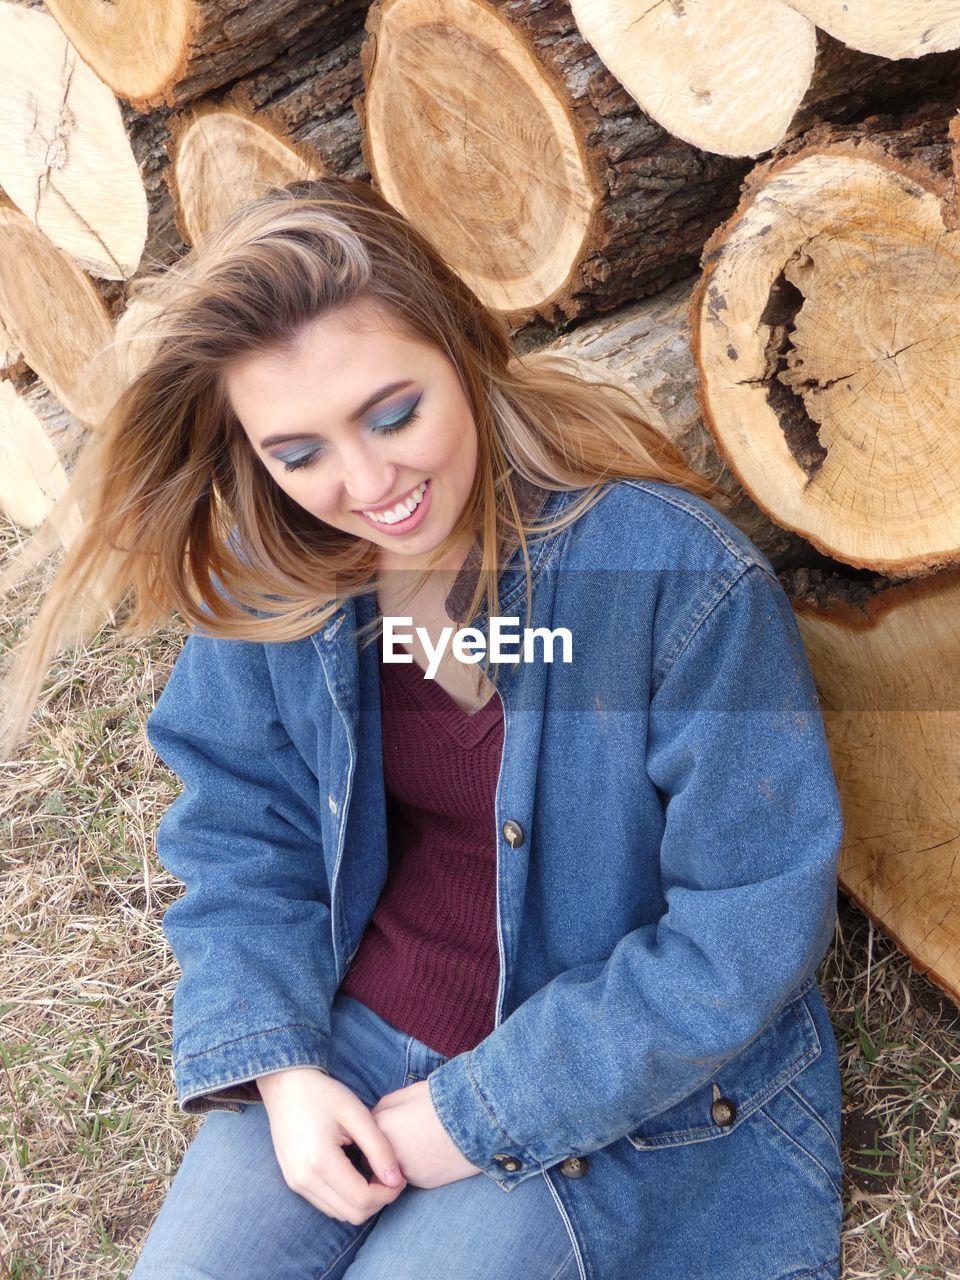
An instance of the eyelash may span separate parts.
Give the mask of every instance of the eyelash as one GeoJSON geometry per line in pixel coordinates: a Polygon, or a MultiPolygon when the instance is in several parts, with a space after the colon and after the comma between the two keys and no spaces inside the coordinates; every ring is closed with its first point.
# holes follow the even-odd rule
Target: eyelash
{"type": "MultiPolygon", "coordinates": [[[[414,405],[410,412],[394,424],[387,426],[379,426],[374,429],[378,434],[391,434],[401,430],[410,424],[418,418],[418,405],[414,405]]],[[[283,469],[286,474],[311,466],[321,456],[319,450],[315,450],[301,460],[283,463],[283,469]]]]}

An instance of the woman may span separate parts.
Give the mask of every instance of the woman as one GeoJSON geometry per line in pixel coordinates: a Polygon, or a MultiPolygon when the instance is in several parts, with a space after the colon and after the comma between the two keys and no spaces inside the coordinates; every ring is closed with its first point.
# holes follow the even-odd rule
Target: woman
{"type": "Polygon", "coordinates": [[[148,725],[151,742],[184,786],[157,833],[160,861],[187,886],[163,922],[182,971],[173,1001],[173,1064],[181,1109],[207,1113],[147,1238],[133,1278],[528,1277],[654,1280],[826,1280],[839,1275],[841,1184],[838,1051],[815,973],[833,934],[841,814],[817,699],[789,604],[763,554],[706,500],[711,491],[614,388],[586,384],[560,360],[513,354],[504,328],[403,219],[366,185],[328,178],[269,195],[237,213],[186,261],[151,285],[161,316],[152,357],[120,400],[85,466],[94,494],[87,533],[70,552],[16,675],[16,733],[78,586],[132,587],[134,628],[178,611],[193,629],[148,725]],[[506,630],[499,662],[483,648],[506,630]]]}

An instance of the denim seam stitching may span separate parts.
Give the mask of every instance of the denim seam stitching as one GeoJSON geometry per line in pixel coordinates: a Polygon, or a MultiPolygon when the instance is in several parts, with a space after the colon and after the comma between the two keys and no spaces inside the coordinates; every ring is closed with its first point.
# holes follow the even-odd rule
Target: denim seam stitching
{"type": "Polygon", "coordinates": [[[816,1280],[823,1276],[825,1268],[832,1268],[835,1264],[840,1262],[840,1255],[836,1255],[814,1269],[806,1269],[799,1273],[795,1272],[777,1278],[777,1280],[816,1280]]]}
{"type": "Polygon", "coordinates": [[[278,1025],[258,1031],[248,1033],[243,1036],[221,1042],[204,1050],[193,1053],[180,1053],[174,1045],[173,1050],[181,1064],[209,1056],[225,1048],[240,1044],[246,1040],[253,1039],[280,1031],[297,1030],[307,1030],[322,1033],[314,1024],[300,1023],[278,1025]]]}
{"type": "Polygon", "coordinates": [[[561,1277],[567,1269],[571,1259],[578,1262],[575,1249],[571,1246],[569,1253],[548,1280],[558,1280],[558,1277],[561,1277]]]}
{"type": "MultiPolygon", "coordinates": [[[[553,555],[560,556],[567,543],[571,526],[569,525],[552,537],[545,537],[539,542],[530,558],[530,583],[532,592],[538,578],[547,567],[553,555]]],[[[509,592],[500,603],[501,609],[508,610],[524,595],[526,587],[525,574],[523,579],[509,592]]],[[[515,570],[519,573],[523,571],[522,565],[515,570]]]]}
{"type": "Polygon", "coordinates": [[[783,1089],[822,1053],[822,1044],[812,1013],[803,997],[815,979],[808,979],[799,992],[783,1003],[754,1036],[730,1057],[702,1078],[698,1085],[666,1107],[646,1114],[634,1122],[634,1130],[623,1135],[638,1150],[683,1145],[713,1137],[721,1137],[733,1131],[745,1120],[763,1108],[770,1099],[783,1089]],[[732,1126],[707,1125],[690,1127],[654,1135],[648,1139],[636,1137],[635,1127],[693,1096],[721,1070],[732,1062],[760,1039],[786,1009],[792,1009],[797,1022],[801,1022],[800,1004],[806,1017],[805,1026],[812,1035],[812,1042],[799,1058],[783,1069],[762,1089],[753,1094],[738,1110],[738,1118],[732,1126]],[[687,1137],[686,1143],[666,1140],[687,1137]],[[691,1134],[703,1135],[694,1139],[691,1134]]]}
{"type": "Polygon", "coordinates": [[[561,1216],[571,1243],[571,1255],[576,1261],[579,1280],[586,1280],[586,1269],[582,1251],[567,1208],[561,1195],[555,1184],[555,1179],[551,1175],[553,1171],[544,1169],[541,1173],[561,1216]]]}
{"type": "Polygon", "coordinates": [[[688,621],[686,629],[672,644],[665,660],[660,665],[665,667],[664,673],[656,678],[658,687],[664,683],[677,663],[698,633],[720,604],[743,579],[752,568],[760,567],[747,562],[734,577],[722,580],[715,589],[713,596],[708,598],[701,607],[699,615],[688,621]]]}
{"type": "Polygon", "coordinates": [[[404,1058],[403,1081],[401,1087],[406,1087],[408,1079],[416,1080],[416,1076],[411,1070],[411,1058],[412,1038],[408,1035],[405,1041],[404,1052],[404,1058]]]}
{"type": "MultiPolygon", "coordinates": [[[[223,1081],[209,1084],[192,1094],[185,1092],[183,1099],[184,1103],[216,1093],[239,1084],[246,1084],[251,1082],[251,1078],[247,1073],[243,1075],[223,1081]]],[[[258,1101],[262,1103],[262,1099],[244,1099],[226,1098],[217,1100],[223,1102],[230,1102],[244,1105],[249,1102],[255,1105],[258,1101]]],[[[311,1064],[291,1064],[295,1065],[313,1065],[311,1064]]]]}
{"type": "MultiPolygon", "coordinates": [[[[799,1002],[817,983],[816,973],[811,973],[799,984],[790,990],[779,1005],[773,1010],[762,1029],[765,1030],[784,1009],[799,1002]]],[[[819,1045],[820,1041],[819,1035],[816,1031],[816,1025],[813,1012],[804,1001],[811,1022],[819,1045]]]]}
{"type": "Polygon", "coordinates": [[[467,1057],[466,1066],[466,1071],[469,1081],[492,1125],[507,1141],[510,1145],[523,1149],[525,1154],[532,1159],[523,1144],[517,1141],[503,1128],[488,1102],[481,1088],[474,1075],[472,1067],[472,1053],[467,1057]]]}
{"type": "Polygon", "coordinates": [[[759,1109],[759,1114],[763,1115],[787,1140],[793,1146],[819,1169],[837,1194],[842,1194],[842,1188],[838,1186],[833,1177],[820,1160],[781,1125],[767,1109],[766,1104],[759,1109]]]}
{"type": "Polygon", "coordinates": [[[624,484],[649,494],[656,499],[686,513],[710,531],[725,548],[746,567],[754,565],[760,568],[765,568],[758,560],[749,556],[729,538],[719,525],[698,509],[670,494],[666,494],[652,488],[641,480],[635,479],[625,479],[624,484]]]}
{"type": "MultiPolygon", "coordinates": [[[[249,1083],[253,1078],[248,1071],[229,1080],[212,1082],[202,1086],[195,1092],[191,1092],[185,1087],[179,1104],[183,1110],[190,1103],[198,1103],[205,1104],[194,1110],[243,1109],[249,1105],[263,1105],[263,1097],[238,1099],[224,1098],[215,1099],[211,1096],[234,1085],[249,1083]]],[[[286,1070],[298,1067],[309,1067],[321,1070],[326,1076],[330,1074],[326,1066],[321,1066],[313,1061],[299,1061],[295,1059],[271,1070],[286,1070]]]]}
{"type": "Polygon", "coordinates": [[[786,1087],[787,1091],[791,1093],[798,1105],[807,1113],[810,1118],[823,1132],[839,1157],[840,1151],[834,1135],[815,1110],[795,1087],[792,1081],[786,1087]]]}
{"type": "Polygon", "coordinates": [[[368,1223],[361,1224],[361,1228],[358,1235],[344,1247],[336,1257],[332,1260],[327,1268],[318,1276],[316,1280],[326,1280],[335,1266],[341,1261],[343,1257],[370,1233],[377,1220],[379,1212],[372,1216],[368,1223]]]}
{"type": "MultiPolygon", "coordinates": [[[[789,1083],[820,1055],[811,1047],[798,1059],[769,1082],[765,1090],[760,1090],[745,1103],[737,1108],[737,1117],[733,1125],[703,1125],[656,1135],[648,1139],[638,1138],[634,1135],[626,1135],[628,1139],[637,1149],[662,1148],[666,1146],[690,1145],[706,1139],[723,1137],[735,1131],[740,1125],[765,1106],[768,1101],[782,1090],[789,1088],[789,1083]]],[[[698,1087],[698,1091],[710,1080],[708,1076],[698,1087]]]]}

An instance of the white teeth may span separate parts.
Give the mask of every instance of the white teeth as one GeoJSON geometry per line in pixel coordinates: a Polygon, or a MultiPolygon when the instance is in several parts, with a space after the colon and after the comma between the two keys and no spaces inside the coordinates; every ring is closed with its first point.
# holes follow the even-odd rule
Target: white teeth
{"type": "Polygon", "coordinates": [[[426,482],[422,482],[411,494],[405,502],[399,502],[392,511],[380,512],[364,511],[367,516],[380,523],[392,524],[409,517],[419,504],[423,497],[426,487],[426,482]]]}

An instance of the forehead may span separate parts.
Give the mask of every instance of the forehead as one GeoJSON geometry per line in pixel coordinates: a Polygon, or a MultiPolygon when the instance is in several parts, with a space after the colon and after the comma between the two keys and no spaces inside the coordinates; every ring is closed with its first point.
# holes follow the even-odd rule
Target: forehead
{"type": "Polygon", "coordinates": [[[368,394],[387,382],[426,377],[446,360],[437,348],[403,331],[397,319],[371,300],[364,299],[325,314],[304,326],[289,349],[274,348],[246,353],[229,362],[223,372],[223,383],[228,399],[247,431],[261,435],[283,423],[299,421],[306,412],[316,419],[319,405],[324,418],[347,417],[368,394]]]}
{"type": "Polygon", "coordinates": [[[292,369],[301,372],[318,367],[330,373],[336,372],[345,357],[352,363],[362,361],[376,351],[428,346],[403,330],[399,321],[373,300],[363,299],[332,310],[305,323],[290,342],[240,354],[229,361],[224,370],[224,381],[232,386],[255,382],[260,377],[288,376],[292,369]]]}

